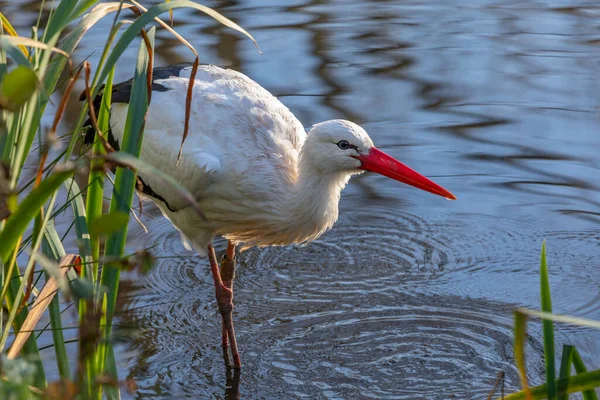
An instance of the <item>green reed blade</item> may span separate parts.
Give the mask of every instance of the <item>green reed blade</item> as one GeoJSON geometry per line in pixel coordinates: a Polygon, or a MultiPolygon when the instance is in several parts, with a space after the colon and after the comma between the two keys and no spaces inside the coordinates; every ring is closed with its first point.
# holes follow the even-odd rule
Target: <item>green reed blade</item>
{"type": "MultiPolygon", "coordinates": [[[[139,157],[143,138],[143,130],[149,102],[147,80],[148,69],[152,62],[150,56],[153,52],[155,28],[151,28],[147,35],[152,48],[148,50],[143,40],[138,53],[135,75],[133,79],[131,95],[121,148],[122,151],[139,157]]],[[[100,346],[98,351],[97,366],[97,371],[103,372],[105,365],[113,365],[106,359],[109,355],[107,344],[110,338],[113,314],[115,310],[120,274],[120,267],[105,263],[102,270],[101,283],[107,290],[107,301],[103,311],[106,316],[106,323],[104,327],[100,346]]],[[[133,198],[136,183],[135,174],[127,168],[118,167],[116,174],[110,208],[110,213],[121,212],[129,214],[133,198]]],[[[105,257],[111,259],[119,259],[123,257],[126,241],[127,225],[118,232],[107,239],[105,251],[105,257]]],[[[116,370],[107,372],[116,377],[116,370]]]]}
{"type": "Polygon", "coordinates": [[[193,208],[199,215],[203,216],[202,211],[194,196],[180,183],[168,174],[158,169],[144,161],[129,154],[122,152],[112,152],[114,153],[107,154],[105,158],[110,161],[117,163],[117,165],[126,166],[143,175],[148,176],[152,176],[163,184],[167,186],[172,190],[172,194],[177,196],[176,201],[184,202],[188,206],[193,208]]]}
{"type": "Polygon", "coordinates": [[[80,0],[76,7],[71,14],[72,20],[82,15],[83,14],[88,11],[88,9],[98,2],[98,0],[80,0]]]}
{"type": "Polygon", "coordinates": [[[43,38],[46,43],[52,41],[54,37],[58,37],[62,31],[70,22],[72,13],[76,6],[78,0],[61,0],[57,7],[54,10],[48,21],[45,29],[43,38]]]}
{"type": "MultiPolygon", "coordinates": [[[[548,393],[548,399],[551,400],[555,399],[557,395],[556,384],[555,354],[554,331],[553,321],[543,320],[543,327],[544,349],[546,371],[546,378],[548,393]]],[[[541,309],[543,312],[552,313],[552,304],[546,256],[546,244],[544,240],[542,246],[540,264],[540,282],[541,304],[541,309]]]]}
{"type": "Polygon", "coordinates": [[[75,171],[75,167],[69,167],[55,172],[44,179],[38,187],[30,192],[18,206],[17,210],[7,219],[4,229],[0,233],[0,261],[6,261],[16,246],[18,239],[25,231],[28,225],[39,212],[44,203],[51,197],[64,181],[72,176],[75,171]]]}
{"type": "MultiPolygon", "coordinates": [[[[99,21],[109,13],[119,8],[113,3],[104,3],[96,6],[77,23],[73,28],[61,41],[59,48],[69,54],[73,52],[85,34],[99,21]]],[[[55,88],[62,72],[66,65],[67,59],[56,58],[48,67],[47,71],[44,77],[44,86],[48,88],[55,88]]]]}
{"type": "MultiPolygon", "coordinates": [[[[76,182],[72,179],[67,179],[64,184],[67,190],[67,203],[71,204],[73,211],[73,215],[78,247],[83,263],[81,271],[81,278],[93,280],[93,269],[94,261],[92,257],[92,252],[90,240],[90,236],[86,216],[86,210],[80,189],[76,182]]],[[[91,398],[94,385],[95,369],[94,357],[86,357],[83,367],[84,371],[81,371],[85,384],[85,390],[87,390],[87,395],[91,398]]],[[[88,319],[88,314],[91,310],[88,310],[87,299],[80,299],[78,303],[79,320],[80,324],[84,324],[88,319]]]]}
{"type": "MultiPolygon", "coordinates": [[[[572,354],[572,362],[576,372],[579,374],[587,372],[587,368],[585,366],[577,349],[573,347],[572,354]]],[[[582,391],[583,399],[586,400],[598,400],[598,395],[594,389],[591,389],[582,391]]],[[[600,383],[596,386],[596,387],[600,387],[600,383]]]]}
{"type": "MultiPolygon", "coordinates": [[[[571,373],[571,363],[573,351],[574,347],[570,345],[564,345],[561,359],[561,363],[559,369],[560,373],[559,377],[559,381],[563,382],[570,377],[571,373]]],[[[558,396],[558,400],[568,400],[568,393],[563,393],[558,396]]],[[[558,392],[564,392],[566,388],[559,385],[557,388],[558,392]]]]}
{"type": "MultiPolygon", "coordinates": [[[[64,379],[70,379],[71,377],[69,364],[62,327],[62,323],[59,299],[56,295],[52,300],[49,307],[49,314],[52,333],[53,341],[58,367],[60,377],[64,379]]],[[[54,222],[51,220],[46,226],[42,248],[43,253],[50,258],[57,261],[66,254],[59,236],[55,229],[54,222]]],[[[48,274],[45,275],[47,280],[48,274]]]]}
{"type": "MultiPolygon", "coordinates": [[[[570,377],[564,380],[560,380],[556,383],[562,388],[565,388],[563,392],[558,392],[558,394],[570,394],[593,390],[595,388],[600,387],[600,369],[592,371],[581,373],[570,377]]],[[[536,387],[529,388],[532,400],[547,399],[547,385],[544,384],[536,387]]],[[[524,400],[528,398],[526,391],[522,391],[506,396],[502,399],[498,398],[497,400],[524,400]]]]}
{"type": "Polygon", "coordinates": [[[176,8],[190,8],[198,10],[208,15],[222,24],[243,34],[252,40],[254,44],[258,47],[254,38],[245,30],[235,23],[209,7],[186,0],[178,0],[167,3],[158,4],[148,9],[148,11],[137,17],[134,21],[123,33],[117,42],[108,58],[98,81],[102,83],[121,55],[138,35],[141,30],[156,17],[163,13],[176,8]]]}
{"type": "Polygon", "coordinates": [[[515,360],[519,373],[523,390],[527,392],[529,390],[526,370],[525,355],[525,346],[527,326],[527,315],[523,314],[516,310],[514,314],[514,354],[515,360]]]}
{"type": "MultiPolygon", "coordinates": [[[[102,162],[98,160],[92,160],[89,175],[89,185],[86,202],[87,201],[86,207],[88,222],[102,215],[103,207],[104,173],[102,166],[102,162]]],[[[114,75],[114,67],[109,73],[104,91],[98,116],[98,126],[104,135],[109,129],[110,106],[112,97],[112,87],[114,75]]],[[[98,263],[100,252],[100,242],[98,237],[91,237],[90,242],[94,264],[92,278],[93,282],[96,282],[98,271],[98,263]]],[[[92,151],[92,155],[100,155],[104,154],[104,149],[100,140],[95,140],[92,151]]]]}

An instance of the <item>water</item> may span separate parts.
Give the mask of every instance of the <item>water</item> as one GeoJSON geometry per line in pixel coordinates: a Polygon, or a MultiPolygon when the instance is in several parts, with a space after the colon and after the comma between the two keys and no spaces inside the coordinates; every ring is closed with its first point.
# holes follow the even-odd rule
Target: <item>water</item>
{"type": "MultiPolygon", "coordinates": [[[[135,398],[375,398],[379,399],[484,398],[502,370],[507,391],[519,388],[512,350],[512,311],[515,306],[539,306],[539,248],[547,238],[555,312],[600,319],[598,264],[600,248],[599,134],[600,111],[600,7],[593,1],[370,1],[206,1],[253,33],[264,53],[260,56],[247,40],[194,13],[175,11],[175,28],[198,48],[203,61],[241,70],[282,99],[306,126],[330,118],[348,118],[364,126],[378,146],[454,192],[460,199],[453,203],[368,173],[353,179],[341,198],[341,218],[335,228],[310,246],[251,250],[239,255],[234,317],[244,366],[241,376],[226,376],[220,356],[220,326],[207,262],[182,248],[177,232],[148,204],[145,209],[157,219],[143,218],[150,234],[134,226],[130,248],[150,247],[162,258],[147,277],[128,276],[123,283],[121,322],[119,360],[122,375],[131,374],[140,388],[135,398]]],[[[600,367],[598,332],[569,326],[557,326],[557,341],[577,344],[589,367],[600,367]]],[[[531,384],[542,382],[544,373],[540,325],[532,322],[526,350],[531,384]]],[[[186,49],[162,32],[157,43],[156,65],[193,60],[186,49]]],[[[35,3],[0,2],[2,9],[23,30],[33,22],[35,3]]],[[[103,29],[94,29],[84,41],[77,56],[96,59],[105,36],[103,29]]],[[[136,48],[131,48],[122,61],[116,75],[124,80],[132,74],[136,48]]]]}

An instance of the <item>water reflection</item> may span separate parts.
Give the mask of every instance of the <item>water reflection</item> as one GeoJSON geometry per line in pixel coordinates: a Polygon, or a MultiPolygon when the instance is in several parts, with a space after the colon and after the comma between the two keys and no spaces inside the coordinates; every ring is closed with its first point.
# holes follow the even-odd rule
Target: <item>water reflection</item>
{"type": "Polygon", "coordinates": [[[241,370],[237,369],[227,368],[226,371],[226,383],[225,396],[224,396],[226,400],[235,400],[240,399],[239,385],[240,385],[241,370]]]}
{"type": "MultiPolygon", "coordinates": [[[[237,286],[236,325],[245,366],[242,376],[226,375],[220,358],[219,325],[206,261],[181,248],[178,233],[152,209],[155,220],[145,218],[149,235],[134,226],[130,248],[151,247],[161,261],[148,277],[131,277],[123,282],[123,325],[139,326],[138,334],[125,341],[130,357],[122,357],[123,376],[131,372],[140,386],[137,398],[434,398],[485,398],[500,371],[505,371],[506,391],[519,387],[511,347],[511,309],[515,305],[538,306],[538,250],[542,239],[547,238],[555,311],[600,319],[598,264],[600,232],[599,149],[600,59],[600,9],[586,1],[512,1],[442,2],[404,1],[214,1],[207,2],[249,30],[258,40],[264,55],[258,55],[251,43],[205,17],[180,10],[175,12],[175,28],[197,47],[203,61],[239,69],[279,96],[306,126],[330,118],[347,118],[363,125],[382,148],[455,192],[461,201],[450,203],[367,174],[353,180],[342,196],[340,223],[319,241],[307,247],[251,250],[241,255],[237,286]]],[[[579,344],[589,367],[600,367],[596,332],[561,326],[557,328],[557,340],[579,344]]],[[[158,34],[156,65],[191,60],[191,54],[165,33],[158,34]]],[[[1,8],[23,34],[35,20],[37,4],[0,1],[1,8]]],[[[533,384],[543,376],[538,326],[533,323],[527,351],[530,379],[533,384]]],[[[106,35],[101,27],[90,32],[76,57],[98,59],[98,46],[106,35]]],[[[136,49],[132,46],[118,66],[118,80],[131,76],[136,49]]]]}

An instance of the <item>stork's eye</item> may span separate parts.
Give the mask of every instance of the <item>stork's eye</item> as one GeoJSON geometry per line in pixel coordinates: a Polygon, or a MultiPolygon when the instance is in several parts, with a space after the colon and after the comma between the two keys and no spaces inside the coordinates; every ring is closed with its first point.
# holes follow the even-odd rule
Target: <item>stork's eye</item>
{"type": "Polygon", "coordinates": [[[345,150],[349,149],[351,146],[349,142],[345,140],[342,140],[337,143],[337,144],[340,149],[345,150]]]}

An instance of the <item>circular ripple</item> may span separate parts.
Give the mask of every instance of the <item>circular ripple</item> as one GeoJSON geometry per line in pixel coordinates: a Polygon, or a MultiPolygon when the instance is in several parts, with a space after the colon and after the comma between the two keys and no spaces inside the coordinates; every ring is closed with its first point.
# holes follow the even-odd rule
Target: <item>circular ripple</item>
{"type": "MultiPolygon", "coordinates": [[[[247,285],[270,286],[273,278],[281,285],[292,284],[306,296],[328,297],[333,293],[339,293],[349,296],[359,296],[373,292],[386,292],[395,296],[398,292],[431,290],[432,285],[448,283],[456,284],[461,281],[471,281],[475,272],[482,276],[488,273],[496,274],[529,273],[537,264],[538,253],[534,250],[529,257],[524,257],[523,248],[538,248],[539,244],[535,228],[523,222],[478,215],[452,216],[424,212],[417,215],[397,210],[371,208],[365,213],[357,212],[342,217],[333,229],[318,240],[303,247],[278,247],[248,250],[240,259],[246,268],[253,270],[252,275],[268,272],[270,279],[261,275],[247,285]]],[[[270,290],[268,286],[259,289],[270,290]]]]}
{"type": "Polygon", "coordinates": [[[600,230],[591,230],[578,232],[562,231],[555,231],[546,233],[547,242],[548,264],[554,304],[554,311],[558,313],[564,313],[596,319],[600,319],[600,287],[597,280],[598,263],[598,254],[600,250],[600,230]]]}
{"type": "MultiPolygon", "coordinates": [[[[499,372],[504,370],[507,390],[518,389],[519,382],[512,351],[512,320],[509,306],[500,306],[486,302],[454,297],[428,296],[402,297],[391,303],[387,297],[371,298],[370,304],[351,304],[332,307],[311,307],[308,313],[279,315],[271,320],[250,338],[258,356],[245,358],[257,375],[251,378],[264,383],[262,389],[278,382],[287,382],[288,390],[312,398],[330,397],[347,398],[449,398],[484,398],[492,387],[499,372]]],[[[543,374],[542,346],[538,340],[529,338],[526,349],[528,367],[532,384],[540,381],[543,374]]],[[[530,331],[538,328],[536,324],[532,324],[530,331]]]]}
{"type": "Polygon", "coordinates": [[[163,217],[158,208],[152,205],[146,205],[143,211],[148,215],[143,218],[143,222],[149,232],[147,233],[136,223],[131,229],[129,239],[129,243],[136,246],[137,248],[141,247],[150,249],[155,254],[159,254],[163,256],[188,256],[196,254],[192,251],[186,250],[182,244],[180,233],[167,218],[163,217]]]}
{"type": "MultiPolygon", "coordinates": [[[[518,381],[512,357],[512,324],[510,300],[536,308],[538,301],[539,248],[543,237],[549,240],[549,257],[560,269],[561,284],[552,286],[557,310],[563,304],[578,304],[585,315],[598,304],[580,294],[561,297],[562,287],[569,291],[582,275],[581,264],[568,264],[597,245],[597,233],[574,235],[565,231],[547,234],[545,230],[525,222],[473,214],[454,216],[424,211],[413,214],[393,209],[371,208],[366,212],[347,213],[322,239],[303,247],[254,248],[239,255],[234,318],[245,365],[241,391],[248,398],[324,397],[365,398],[440,398],[446,394],[461,398],[482,398],[492,386],[499,371],[506,371],[507,388],[517,389],[518,381]],[[478,296],[489,300],[470,300],[466,296],[478,296]]],[[[206,260],[182,249],[178,233],[165,219],[157,219],[148,226],[150,233],[139,236],[145,247],[154,245],[153,254],[162,258],[148,275],[130,280],[126,293],[126,308],[134,311],[121,317],[124,324],[141,327],[130,343],[138,358],[129,364],[139,386],[159,399],[161,392],[169,396],[222,397],[224,377],[220,355],[220,321],[215,304],[212,280],[206,260]]],[[[527,351],[532,384],[542,375],[541,345],[530,338],[527,351]]],[[[537,338],[540,331],[537,323],[530,324],[529,333],[537,338]]],[[[572,333],[559,328],[558,335],[572,333]]]]}
{"type": "MultiPolygon", "coordinates": [[[[340,303],[321,302],[280,304],[277,299],[265,300],[262,307],[249,313],[242,310],[237,311],[235,317],[244,366],[240,391],[244,398],[376,398],[381,399],[484,398],[492,387],[500,371],[505,371],[505,386],[507,391],[517,390],[519,382],[512,351],[512,322],[510,306],[451,296],[400,296],[394,297],[372,295],[358,302],[340,303]]],[[[220,321],[216,315],[205,320],[199,320],[184,299],[173,302],[173,307],[160,311],[154,309],[143,317],[144,328],[141,334],[131,339],[131,348],[138,356],[130,363],[131,371],[142,391],[154,398],[181,396],[220,398],[227,390],[220,352],[220,321]],[[159,317],[168,310],[167,317],[159,317]]],[[[530,384],[539,384],[544,376],[543,347],[538,339],[541,329],[538,323],[530,323],[526,349],[530,384]]],[[[171,293],[170,298],[177,299],[177,293],[171,293]]]]}

